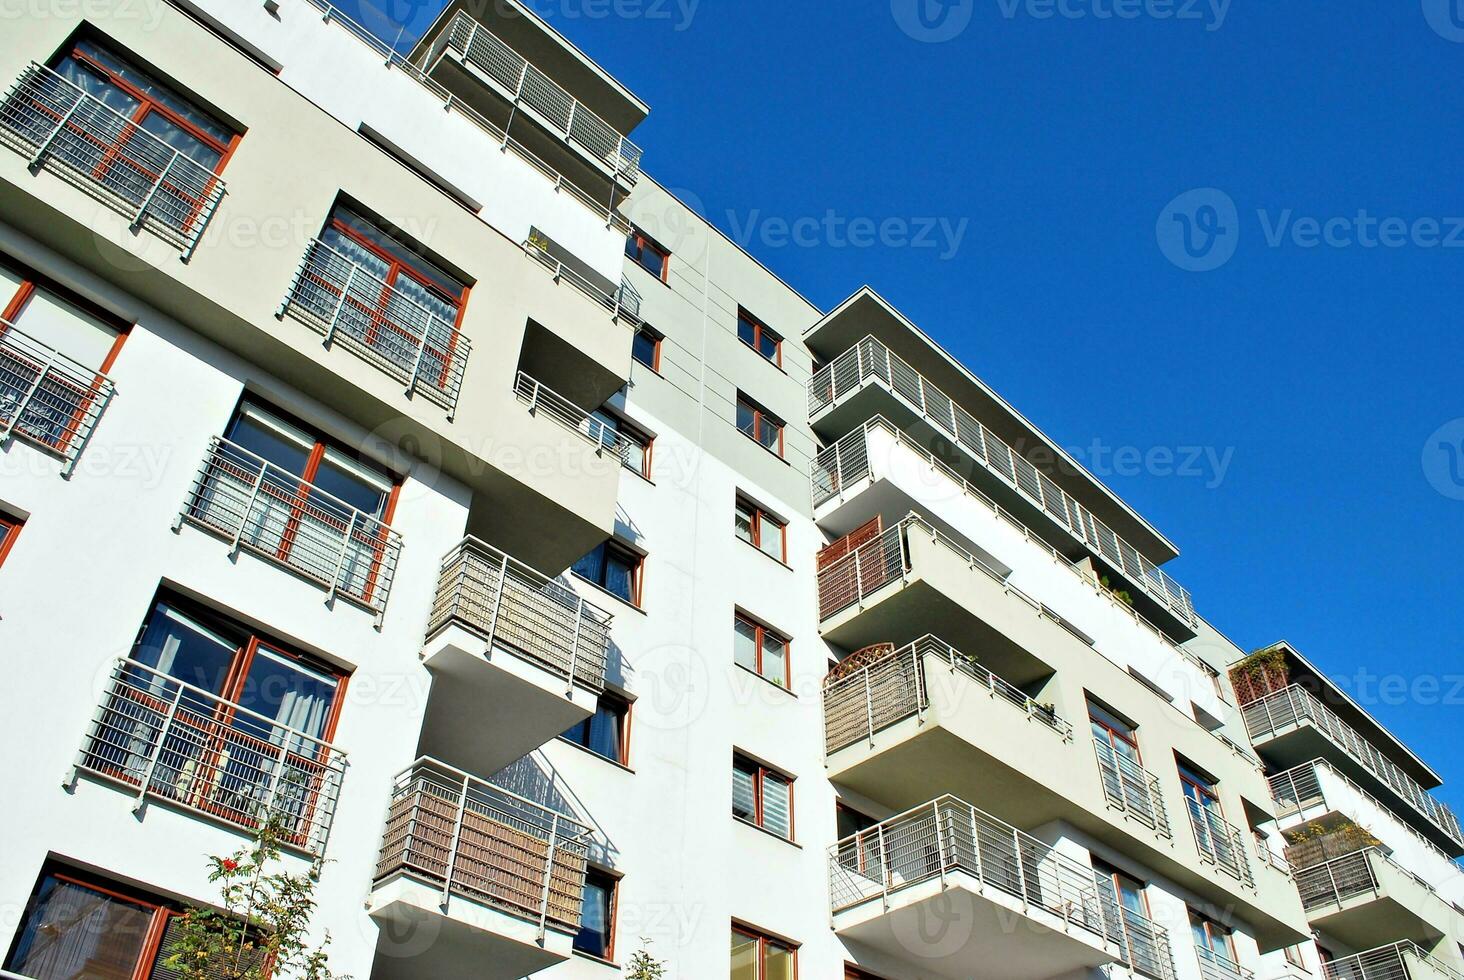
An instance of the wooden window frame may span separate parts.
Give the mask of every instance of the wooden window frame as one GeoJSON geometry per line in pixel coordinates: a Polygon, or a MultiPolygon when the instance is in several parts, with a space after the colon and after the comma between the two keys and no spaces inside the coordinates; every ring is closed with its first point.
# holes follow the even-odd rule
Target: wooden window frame
{"type": "MultiPolygon", "coordinates": [[[[633,702],[623,695],[613,691],[606,690],[597,698],[596,707],[597,711],[602,703],[611,702],[616,706],[620,721],[617,745],[617,758],[611,759],[598,752],[589,745],[570,737],[567,731],[559,737],[576,746],[623,767],[629,768],[630,752],[630,737],[633,708],[633,702]]],[[[591,718],[579,724],[593,724],[594,713],[591,718]]],[[[590,729],[586,728],[587,738],[590,729]]]]}
{"type": "Polygon", "coordinates": [[[669,263],[672,252],[653,239],[638,227],[632,226],[631,232],[627,237],[625,251],[625,255],[646,273],[654,275],[663,283],[668,282],[669,272],[669,263]],[[660,257],[660,273],[654,273],[642,262],[642,255],[648,251],[660,257]]]}
{"type": "Polygon", "coordinates": [[[795,778],[779,770],[761,763],[746,754],[733,751],[734,772],[737,768],[739,763],[754,770],[753,788],[754,818],[750,819],[734,815],[734,819],[751,825],[789,843],[796,843],[796,835],[795,778]],[[788,790],[788,813],[789,821],[788,834],[785,838],[775,830],[765,826],[764,799],[764,781],[769,776],[784,783],[788,790]]]}
{"type": "Polygon", "coordinates": [[[785,458],[785,441],[786,423],[765,410],[756,402],[739,392],[736,399],[738,408],[747,407],[753,414],[753,431],[749,433],[738,427],[738,430],[766,451],[772,452],[781,459],[785,458]],[[778,437],[776,449],[764,444],[760,438],[764,425],[773,425],[777,428],[778,437]]]}
{"type": "Polygon", "coordinates": [[[757,948],[755,966],[756,980],[765,980],[767,965],[767,951],[770,946],[774,946],[789,953],[792,963],[794,980],[799,977],[799,955],[800,945],[788,940],[775,936],[739,920],[734,919],[731,924],[730,932],[756,942],[757,948]]]}
{"type": "Polygon", "coordinates": [[[648,364],[633,356],[635,362],[641,364],[660,375],[661,364],[662,346],[665,336],[644,322],[636,331],[636,336],[645,335],[651,339],[653,344],[652,362],[648,364]]]}
{"type": "Polygon", "coordinates": [[[1217,935],[1224,939],[1225,954],[1232,963],[1239,963],[1234,943],[1234,931],[1216,922],[1193,909],[1188,909],[1192,936],[1195,926],[1201,927],[1205,933],[1208,945],[1207,951],[1214,953],[1214,939],[1217,935]]]}
{"type": "MultiPolygon", "coordinates": [[[[1094,706],[1090,701],[1088,714],[1090,725],[1096,725],[1103,729],[1108,735],[1111,749],[1118,750],[1114,740],[1120,741],[1130,746],[1134,750],[1138,764],[1143,765],[1143,758],[1137,735],[1137,726],[1133,726],[1128,733],[1117,728],[1107,720],[1094,714],[1092,710],[1094,706]]],[[[1106,709],[1099,709],[1111,714],[1106,709]]]]}
{"type": "Polygon", "coordinates": [[[734,635],[736,623],[741,623],[753,628],[756,656],[756,667],[754,671],[758,676],[774,683],[778,683],[765,673],[763,661],[765,640],[770,635],[782,641],[784,648],[784,670],[785,676],[781,686],[786,690],[791,690],[792,659],[791,640],[779,631],[765,626],[757,620],[737,610],[734,614],[734,635]]]}
{"type": "MultiPolygon", "coordinates": [[[[646,555],[615,538],[611,538],[597,546],[588,555],[601,548],[607,549],[606,559],[612,550],[633,565],[632,576],[631,598],[627,599],[610,590],[603,582],[597,581],[572,570],[573,574],[619,600],[627,603],[638,609],[643,609],[644,566],[646,555]]],[[[608,568],[608,559],[604,564],[608,568]]]]}
{"type": "Polygon", "coordinates": [[[784,365],[782,356],[784,337],[767,327],[765,323],[750,313],[746,308],[738,306],[738,339],[765,360],[781,369],[784,365]],[[773,340],[775,346],[774,353],[771,357],[763,353],[759,344],[764,338],[773,340]],[[741,326],[744,322],[752,327],[753,339],[750,343],[741,336],[741,326]]]}
{"type": "Polygon", "coordinates": [[[1207,801],[1214,805],[1215,811],[1224,817],[1224,810],[1219,791],[1219,782],[1207,776],[1199,769],[1181,758],[1176,758],[1176,765],[1183,794],[1188,798],[1192,798],[1187,790],[1194,789],[1200,798],[1196,801],[1208,809],[1207,801]]]}
{"type": "Polygon", "coordinates": [[[5,561],[24,526],[24,521],[18,518],[14,518],[0,511],[0,568],[4,565],[5,561]]]}
{"type": "Polygon", "coordinates": [[[779,555],[775,556],[784,565],[788,565],[787,534],[788,522],[779,519],[748,498],[739,494],[736,498],[735,507],[738,511],[745,510],[750,512],[752,541],[748,542],[765,555],[769,553],[761,547],[762,528],[764,521],[774,526],[778,531],[780,538],[779,555]]]}
{"type": "Polygon", "coordinates": [[[591,865],[586,871],[586,883],[592,877],[602,879],[609,884],[609,897],[606,927],[606,949],[603,956],[579,949],[577,945],[572,946],[575,952],[595,960],[610,963],[615,961],[619,896],[619,888],[624,876],[612,871],[591,865]]]}

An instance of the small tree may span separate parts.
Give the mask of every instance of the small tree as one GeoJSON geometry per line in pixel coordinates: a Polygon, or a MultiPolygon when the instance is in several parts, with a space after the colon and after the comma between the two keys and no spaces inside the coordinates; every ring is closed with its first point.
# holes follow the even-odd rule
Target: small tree
{"type": "Polygon", "coordinates": [[[665,964],[656,960],[644,949],[645,945],[650,945],[651,941],[643,937],[641,940],[643,948],[632,955],[627,967],[626,980],[662,980],[665,976],[665,964]]]}
{"type": "Polygon", "coordinates": [[[179,935],[165,964],[187,980],[278,980],[283,977],[304,980],[351,980],[328,971],[326,950],[330,943],[329,933],[317,949],[308,942],[309,921],[316,907],[313,895],[316,882],[310,873],[292,874],[280,867],[283,830],[278,816],[263,822],[251,842],[228,857],[212,856],[209,880],[220,884],[222,911],[191,906],[179,919],[179,935]]]}

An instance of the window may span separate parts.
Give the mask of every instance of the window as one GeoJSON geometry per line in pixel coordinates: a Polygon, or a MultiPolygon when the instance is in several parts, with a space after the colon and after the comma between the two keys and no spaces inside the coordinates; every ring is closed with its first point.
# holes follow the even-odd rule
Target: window
{"type": "Polygon", "coordinates": [[[738,322],[738,333],[739,339],[769,361],[781,367],[781,350],[782,338],[768,328],[746,310],[739,307],[738,322]]]}
{"type": "Polygon", "coordinates": [[[1142,764],[1135,727],[1099,706],[1090,702],[1088,708],[1093,737],[1100,743],[1108,746],[1115,755],[1136,765],[1142,764]]]}
{"type": "Polygon", "coordinates": [[[3,565],[4,561],[20,532],[23,523],[0,512],[0,565],[3,565]]]}
{"type": "Polygon", "coordinates": [[[584,885],[579,930],[573,942],[573,949],[604,960],[613,960],[617,888],[619,879],[612,875],[591,867],[587,872],[584,885]]]}
{"type": "Polygon", "coordinates": [[[792,811],[792,779],[739,755],[734,755],[733,780],[733,816],[791,841],[794,833],[792,811]]]}
{"type": "Polygon", "coordinates": [[[609,692],[600,695],[594,714],[565,732],[561,737],[622,765],[628,765],[628,752],[630,703],[624,698],[609,692]]]}
{"type": "MultiPolygon", "coordinates": [[[[1233,966],[1237,961],[1230,930],[1192,910],[1189,916],[1196,947],[1202,963],[1215,963],[1224,968],[1233,966]]],[[[1239,975],[1239,970],[1231,970],[1232,975],[1239,975]]]]}
{"type": "Polygon", "coordinates": [[[660,369],[661,348],[663,337],[651,327],[643,324],[637,331],[633,338],[632,353],[633,359],[654,371],[659,373],[660,369]]]}
{"type": "Polygon", "coordinates": [[[734,619],[734,661],[743,667],[784,688],[791,688],[791,670],[789,654],[789,640],[744,616],[737,614],[734,619]]]}
{"type": "Polygon", "coordinates": [[[653,438],[625,419],[602,409],[591,413],[589,435],[609,448],[623,442],[625,447],[624,466],[648,480],[651,476],[653,438]]]}
{"type": "Polygon", "coordinates": [[[103,396],[101,375],[110,370],[125,340],[125,328],[114,319],[35,274],[0,261],[0,428],[10,424],[12,415],[19,413],[13,433],[62,454],[89,429],[94,402],[103,396]],[[64,356],[46,368],[52,350],[64,356]]]}
{"type": "Polygon", "coordinates": [[[1215,781],[1183,761],[1179,761],[1177,765],[1187,804],[1192,814],[1198,815],[1204,813],[1220,818],[1223,814],[1215,781]]]}
{"type": "Polygon", "coordinates": [[[731,980],[793,980],[796,976],[796,948],[790,944],[758,932],[747,927],[734,924],[731,930],[731,980]]]}
{"type": "Polygon", "coordinates": [[[572,572],[630,604],[639,607],[641,603],[641,585],[643,557],[615,541],[606,541],[574,564],[572,572]]]}
{"type": "Polygon", "coordinates": [[[76,977],[165,979],[177,975],[164,963],[179,950],[180,932],[176,925],[181,909],[174,904],[123,885],[51,863],[45,868],[30,900],[5,965],[7,972],[39,980],[69,980],[76,977]]]}
{"type": "Polygon", "coordinates": [[[783,422],[770,415],[758,405],[739,394],[736,405],[737,413],[737,426],[740,431],[780,457],[784,456],[783,422]]]}
{"type": "Polygon", "coordinates": [[[1306,968],[1301,945],[1298,944],[1285,947],[1283,951],[1284,957],[1287,963],[1295,967],[1305,970],[1306,968]]]}
{"type": "Polygon", "coordinates": [[[1101,898],[1119,909],[1123,919],[1124,930],[1129,938],[1130,967],[1150,977],[1162,978],[1166,975],[1169,964],[1169,950],[1152,923],[1144,883],[1100,861],[1094,860],[1094,867],[1101,898]]]}
{"type": "Polygon", "coordinates": [[[664,282],[668,277],[670,252],[650,238],[638,228],[633,228],[626,241],[625,255],[634,261],[646,271],[664,282]]]}
{"type": "Polygon", "coordinates": [[[760,549],[770,556],[786,564],[787,560],[786,539],[786,523],[777,519],[746,499],[738,497],[736,502],[735,521],[735,530],[738,537],[760,549]]]}

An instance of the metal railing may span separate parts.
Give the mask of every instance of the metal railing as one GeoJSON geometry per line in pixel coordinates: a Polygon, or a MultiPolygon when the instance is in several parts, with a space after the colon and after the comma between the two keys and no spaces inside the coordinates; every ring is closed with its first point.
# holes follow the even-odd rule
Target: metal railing
{"type": "Polygon", "coordinates": [[[232,554],[244,548],[328,589],[328,599],[342,598],[376,612],[378,625],[384,612],[401,550],[401,535],[375,517],[365,513],[294,474],[225,439],[214,437],[174,527],[187,522],[230,541],[232,554]]]}
{"type": "Polygon", "coordinates": [[[624,319],[634,327],[641,323],[639,316],[641,296],[623,275],[620,286],[610,293],[556,257],[532,239],[528,239],[523,244],[525,251],[553,274],[555,281],[563,279],[610,312],[615,319],[624,319]]]}
{"type": "Polygon", "coordinates": [[[616,174],[633,184],[640,175],[641,148],[631,141],[467,13],[459,11],[446,28],[448,45],[462,52],[464,59],[503,87],[514,102],[530,107],[560,136],[581,146],[591,157],[600,161],[616,174]]]}
{"type": "Polygon", "coordinates": [[[1202,860],[1213,864],[1225,873],[1249,886],[1255,885],[1244,836],[1240,830],[1231,824],[1214,808],[1203,805],[1191,796],[1186,795],[1186,805],[1195,842],[1202,860]]]}
{"type": "Polygon", "coordinates": [[[543,413],[565,427],[577,433],[595,446],[598,452],[608,452],[624,465],[628,463],[633,444],[628,436],[604,423],[590,412],[576,405],[567,398],[544,385],[527,373],[520,371],[515,380],[515,396],[527,405],[530,414],[543,413]]]}
{"type": "Polygon", "coordinates": [[[928,635],[826,686],[823,693],[827,753],[865,739],[872,745],[874,733],[908,717],[920,715],[931,705],[925,665],[927,656],[935,656],[953,675],[958,673],[985,689],[993,700],[1002,700],[1066,740],[1072,740],[1072,725],[966,655],[936,637],[928,635]]]}
{"type": "Polygon", "coordinates": [[[939,878],[943,885],[951,874],[962,873],[1062,920],[1065,926],[1081,928],[1100,941],[1122,951],[1124,938],[1115,916],[1105,911],[1092,868],[1060,852],[1043,842],[953,796],[944,796],[842,840],[831,848],[828,859],[832,910],[836,912],[878,898],[888,911],[893,897],[909,886],[939,878]]]}
{"type": "Polygon", "coordinates": [[[456,325],[323,242],[313,239],[275,316],[282,318],[287,314],[322,334],[325,346],[341,342],[388,375],[404,384],[407,396],[420,394],[447,410],[449,419],[454,415],[472,345],[456,325]]]}
{"type": "Polygon", "coordinates": [[[1375,859],[1387,860],[1382,851],[1375,848],[1366,848],[1307,867],[1294,869],[1294,877],[1306,911],[1335,905],[1339,906],[1347,900],[1365,895],[1379,895],[1381,887],[1374,864],[1375,859]]]}
{"type": "Polygon", "coordinates": [[[1172,835],[1158,777],[1130,758],[1117,752],[1108,741],[1093,738],[1103,791],[1109,804],[1167,839],[1172,835]]]}
{"type": "Polygon", "coordinates": [[[1252,836],[1257,858],[1263,864],[1289,877],[1291,873],[1291,866],[1282,855],[1273,850],[1267,837],[1258,831],[1253,831],[1252,836]]]}
{"type": "Polygon", "coordinates": [[[1111,928],[1122,933],[1124,954],[1123,962],[1127,967],[1144,975],[1159,980],[1175,980],[1176,970],[1172,947],[1167,930],[1134,909],[1120,903],[1114,889],[1111,875],[1097,874],[1096,879],[1105,911],[1111,921],[1111,928]]]}
{"type": "Polygon", "coordinates": [[[573,590],[475,538],[468,537],[443,559],[427,633],[428,639],[449,625],[458,625],[493,645],[501,645],[526,657],[564,680],[570,693],[576,683],[599,693],[604,689],[612,616],[582,599],[573,590]]]}
{"type": "Polygon", "coordinates": [[[1403,941],[1362,952],[1352,956],[1323,963],[1322,968],[1324,980],[1424,980],[1429,974],[1418,971],[1419,966],[1449,980],[1464,980],[1464,975],[1433,956],[1411,941],[1403,941]]]}
{"type": "Polygon", "coordinates": [[[1391,788],[1431,824],[1452,840],[1464,847],[1464,833],[1456,816],[1448,806],[1431,796],[1419,783],[1307,690],[1297,685],[1292,685],[1241,706],[1242,712],[1251,740],[1257,743],[1288,729],[1310,723],[1361,766],[1391,788]]]}
{"type": "Polygon", "coordinates": [[[403,874],[441,887],[443,908],[455,896],[486,904],[537,923],[541,942],[548,928],[573,933],[578,929],[590,834],[580,821],[540,805],[484,780],[429,758],[421,758],[395,778],[374,882],[403,874]]]}
{"type": "Polygon", "coordinates": [[[1190,626],[1199,625],[1190,593],[1135,549],[1052,480],[1029,463],[1020,454],[878,340],[868,336],[814,374],[807,387],[810,418],[867,383],[880,383],[973,457],[981,465],[1054,520],[1057,524],[1131,583],[1190,626]]]}
{"type": "Polygon", "coordinates": [[[326,742],[138,662],[123,657],[113,667],[102,701],[89,727],[74,767],[137,792],[136,811],[151,797],[230,824],[252,828],[271,820],[278,823],[286,845],[319,857],[324,851],[346,766],[345,754],[326,742]]]}
{"type": "Polygon", "coordinates": [[[1254,980],[1255,974],[1250,970],[1242,966],[1222,953],[1196,945],[1196,951],[1200,969],[1200,974],[1203,980],[1254,980]]]}
{"type": "Polygon", "coordinates": [[[145,229],[180,249],[185,262],[191,257],[206,226],[225,193],[225,182],[211,169],[205,167],[49,68],[33,63],[25,69],[0,103],[0,141],[29,158],[31,171],[50,170],[130,219],[133,232],[145,229]]]}
{"type": "Polygon", "coordinates": [[[62,456],[62,473],[69,473],[115,389],[111,379],[50,347],[7,320],[0,319],[0,444],[16,436],[62,456]]]}

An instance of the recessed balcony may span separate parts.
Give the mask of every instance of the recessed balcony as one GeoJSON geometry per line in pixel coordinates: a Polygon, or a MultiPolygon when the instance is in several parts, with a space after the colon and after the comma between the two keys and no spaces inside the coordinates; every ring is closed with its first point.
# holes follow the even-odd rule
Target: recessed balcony
{"type": "Polygon", "coordinates": [[[63,459],[62,474],[69,474],[93,429],[114,393],[112,379],[79,363],[27,333],[8,320],[0,319],[0,446],[14,438],[22,439],[63,459]]]}
{"type": "Polygon", "coordinates": [[[1398,942],[1342,958],[1323,963],[1322,967],[1324,980],[1464,980],[1464,974],[1433,956],[1413,942],[1398,942]]]}
{"type": "Polygon", "coordinates": [[[1464,913],[1438,894],[1433,887],[1392,860],[1381,848],[1369,847],[1308,867],[1295,868],[1293,875],[1310,923],[1353,948],[1367,949],[1403,938],[1432,947],[1440,940],[1455,933],[1454,927],[1464,913]]]}
{"type": "Polygon", "coordinates": [[[469,537],[445,557],[442,565],[422,659],[434,677],[422,730],[421,751],[473,771],[493,773],[592,715],[604,686],[610,641],[610,615],[580,598],[574,590],[478,540],[469,537]]]}
{"type": "Polygon", "coordinates": [[[88,729],[75,765],[76,773],[114,784],[137,798],[133,810],[140,813],[150,800],[251,832],[265,820],[276,821],[286,847],[318,858],[324,853],[346,767],[346,755],[332,745],[126,657],[113,666],[99,707],[88,729]]]}
{"type": "Polygon", "coordinates": [[[1242,966],[1228,956],[1213,950],[1196,946],[1196,952],[1202,980],[1255,980],[1254,972],[1242,966]]]}
{"type": "Polygon", "coordinates": [[[834,845],[828,858],[834,932],[891,957],[953,979],[987,974],[994,962],[1009,980],[1038,980],[1127,961],[1124,930],[1117,909],[1105,907],[1092,868],[955,797],[946,796],[885,821],[834,845]],[[931,923],[961,923],[961,936],[951,936],[949,928],[932,932],[931,923]]]}
{"type": "Polygon", "coordinates": [[[1246,837],[1238,828],[1226,821],[1214,807],[1201,804],[1192,797],[1186,796],[1189,819],[1195,843],[1201,859],[1248,886],[1254,885],[1246,837]]]}
{"type": "Polygon", "coordinates": [[[368,903],[368,912],[382,928],[382,944],[394,947],[378,957],[372,975],[383,980],[415,980],[424,976],[451,980],[515,980],[569,960],[578,928],[590,833],[579,821],[516,795],[492,783],[426,757],[396,777],[388,810],[382,848],[368,903]],[[432,935],[414,955],[402,955],[392,936],[432,935]]]}

